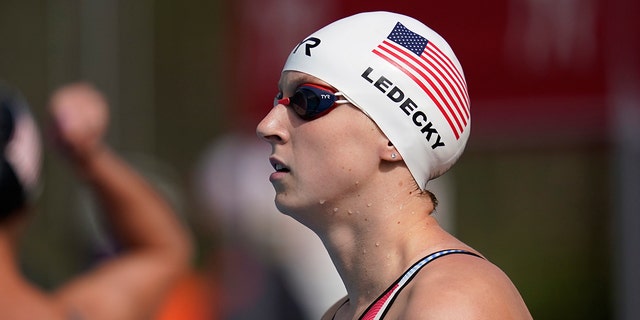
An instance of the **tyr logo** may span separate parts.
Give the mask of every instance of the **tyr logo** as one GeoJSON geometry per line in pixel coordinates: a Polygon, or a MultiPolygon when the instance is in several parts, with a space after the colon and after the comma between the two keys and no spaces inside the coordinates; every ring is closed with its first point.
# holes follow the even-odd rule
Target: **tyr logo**
{"type": "Polygon", "coordinates": [[[318,38],[313,37],[309,37],[298,44],[293,51],[294,54],[302,44],[305,44],[305,53],[307,56],[311,56],[311,49],[317,47],[321,42],[322,41],[318,38]]]}

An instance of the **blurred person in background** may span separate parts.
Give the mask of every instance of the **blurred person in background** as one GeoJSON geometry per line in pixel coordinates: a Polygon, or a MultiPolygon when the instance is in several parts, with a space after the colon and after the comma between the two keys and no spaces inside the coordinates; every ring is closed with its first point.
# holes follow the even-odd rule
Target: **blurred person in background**
{"type": "Polygon", "coordinates": [[[2,148],[2,165],[0,174],[0,318],[5,319],[151,319],[176,279],[188,268],[191,255],[191,240],[172,208],[148,182],[117,155],[104,141],[109,115],[107,102],[96,89],[84,82],[65,86],[52,93],[48,108],[52,121],[52,133],[57,146],[82,181],[90,186],[104,210],[104,217],[116,238],[120,249],[116,255],[99,262],[90,269],[50,292],[44,290],[33,283],[22,274],[18,257],[18,244],[31,215],[31,208],[40,189],[41,148],[38,129],[25,100],[17,91],[5,85],[0,86],[0,144],[2,148]]]}
{"type": "Polygon", "coordinates": [[[293,48],[284,66],[278,85],[279,90],[272,109],[257,126],[257,134],[272,146],[269,160],[274,170],[269,178],[276,192],[275,203],[278,209],[312,230],[320,237],[343,281],[348,294],[325,313],[322,319],[532,319],[529,311],[515,286],[504,272],[474,249],[444,230],[432,215],[437,204],[436,196],[429,191],[427,182],[443,174],[451,168],[463,152],[470,133],[470,112],[468,92],[460,63],[445,40],[424,24],[408,16],[386,12],[370,12],[347,17],[316,31],[293,48]]]}

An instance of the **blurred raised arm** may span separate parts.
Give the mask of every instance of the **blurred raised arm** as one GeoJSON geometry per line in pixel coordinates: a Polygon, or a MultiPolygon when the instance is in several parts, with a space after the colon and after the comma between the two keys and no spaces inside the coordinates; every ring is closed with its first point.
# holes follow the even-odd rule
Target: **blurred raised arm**
{"type": "Polygon", "coordinates": [[[82,180],[90,186],[99,200],[107,222],[123,249],[117,256],[106,261],[58,290],[55,295],[58,302],[71,314],[81,319],[149,319],[177,277],[189,267],[192,247],[189,235],[168,203],[150,184],[115,153],[104,141],[104,135],[107,128],[109,112],[106,100],[96,89],[84,82],[62,87],[53,93],[49,107],[57,143],[82,180]]]}

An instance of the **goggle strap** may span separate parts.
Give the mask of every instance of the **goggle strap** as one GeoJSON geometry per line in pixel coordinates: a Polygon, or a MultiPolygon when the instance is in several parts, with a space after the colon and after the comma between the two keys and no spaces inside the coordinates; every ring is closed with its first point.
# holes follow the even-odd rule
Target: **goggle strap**
{"type": "Polygon", "coordinates": [[[335,99],[337,100],[333,103],[340,104],[352,103],[347,99],[346,98],[342,92],[339,91],[334,93],[334,96],[339,97],[344,97],[344,99],[335,99]]]}

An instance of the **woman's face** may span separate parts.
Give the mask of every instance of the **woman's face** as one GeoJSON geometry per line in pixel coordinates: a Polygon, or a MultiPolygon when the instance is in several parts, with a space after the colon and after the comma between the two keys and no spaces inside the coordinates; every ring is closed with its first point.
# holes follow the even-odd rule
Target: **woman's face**
{"type": "MultiPolygon", "coordinates": [[[[272,152],[269,159],[275,170],[269,178],[276,191],[276,204],[279,210],[286,214],[301,217],[302,212],[326,209],[333,210],[336,200],[353,196],[367,185],[367,181],[374,170],[378,170],[380,162],[377,150],[379,144],[387,141],[374,122],[358,109],[350,104],[339,105],[331,111],[318,118],[308,121],[301,119],[289,105],[277,104],[257,126],[257,135],[272,145],[272,152]]],[[[290,97],[300,85],[310,83],[332,88],[325,83],[304,73],[290,71],[283,73],[279,83],[279,89],[283,97],[290,97]]]]}

